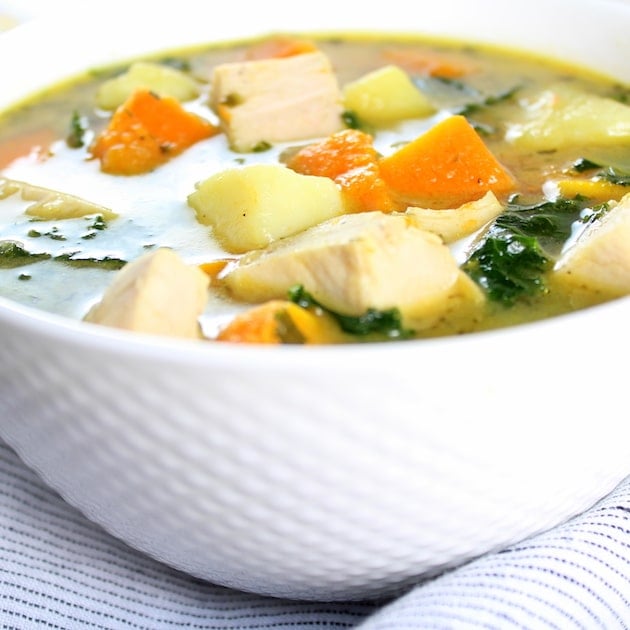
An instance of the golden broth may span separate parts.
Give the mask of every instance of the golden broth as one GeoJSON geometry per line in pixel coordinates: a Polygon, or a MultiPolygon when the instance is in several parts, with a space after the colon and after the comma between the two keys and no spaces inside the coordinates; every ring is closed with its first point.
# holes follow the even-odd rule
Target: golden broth
{"type": "MultiPolygon", "coordinates": [[[[263,152],[237,153],[229,149],[223,134],[200,142],[150,173],[132,176],[114,176],[101,173],[98,162],[88,156],[89,139],[106,126],[110,114],[94,107],[97,86],[126,67],[96,69],[46,90],[2,114],[0,118],[0,166],[5,177],[68,193],[108,207],[120,216],[105,226],[95,224],[93,217],[44,222],[25,215],[23,206],[4,199],[0,227],[0,242],[17,242],[30,254],[42,255],[45,259],[0,257],[1,295],[34,307],[81,319],[111,281],[114,273],[122,264],[157,246],[172,247],[191,263],[205,263],[225,256],[208,227],[198,223],[186,200],[197,182],[222,169],[237,165],[280,161],[297,143],[276,144],[263,152]],[[73,115],[80,115],[87,130],[85,147],[71,149],[66,142],[73,115]]],[[[551,84],[566,83],[580,90],[622,101],[628,98],[628,87],[565,64],[505,50],[475,47],[457,43],[375,35],[316,40],[319,48],[329,56],[341,86],[388,63],[401,64],[438,109],[434,115],[405,121],[372,131],[376,148],[385,156],[423,132],[446,114],[463,111],[479,130],[490,151],[517,178],[519,199],[525,204],[544,201],[546,183],[564,174],[573,162],[590,154],[630,169],[630,151],[626,140],[625,147],[585,146],[549,151],[520,150],[505,139],[507,124],[518,114],[521,98],[551,84]],[[412,62],[418,52],[437,54],[472,70],[463,76],[437,77],[414,71],[412,62]]],[[[565,290],[551,277],[546,277],[546,290],[520,299],[508,307],[490,301],[482,315],[452,314],[417,335],[428,336],[469,332],[531,321],[599,303],[616,296],[595,290],[565,290]]],[[[208,81],[214,65],[240,59],[252,41],[167,54],[202,83],[201,97],[186,104],[188,109],[216,122],[216,116],[208,107],[208,81]]],[[[212,291],[202,324],[210,338],[218,327],[244,308],[221,291],[212,291]]],[[[355,340],[341,335],[337,340],[355,340]]]]}

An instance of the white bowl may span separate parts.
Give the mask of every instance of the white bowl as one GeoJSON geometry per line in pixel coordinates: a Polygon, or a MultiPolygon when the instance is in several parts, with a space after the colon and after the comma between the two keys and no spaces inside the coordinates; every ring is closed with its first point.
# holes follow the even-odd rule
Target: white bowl
{"type": "MultiPolygon", "coordinates": [[[[615,359],[626,357],[630,299],[623,300],[536,324],[455,338],[344,347],[244,347],[157,339],[77,322],[0,300],[0,360],[5,367],[0,386],[0,434],[54,488],[89,517],[132,546],[179,569],[220,584],[269,595],[318,600],[353,599],[382,595],[548,528],[589,507],[630,473],[630,444],[625,392],[627,376],[615,359]]],[[[182,4],[179,14],[152,12],[150,28],[130,16],[123,24],[99,15],[97,29],[64,29],[62,22],[30,23],[0,37],[0,56],[21,61],[4,70],[2,105],[93,64],[184,44],[279,30],[406,30],[514,46],[564,58],[605,71],[626,82],[630,77],[630,6],[622,2],[535,0],[517,4],[484,0],[448,0],[422,7],[392,0],[377,10],[339,2],[333,9],[323,4],[305,18],[299,8],[287,13],[282,3],[270,3],[256,26],[242,24],[238,9],[223,8],[221,13],[182,4]]]]}

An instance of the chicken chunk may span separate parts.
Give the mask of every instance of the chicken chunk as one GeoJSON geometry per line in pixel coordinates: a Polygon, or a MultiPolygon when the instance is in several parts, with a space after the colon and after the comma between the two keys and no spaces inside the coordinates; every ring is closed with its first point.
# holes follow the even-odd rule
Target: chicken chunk
{"type": "Polygon", "coordinates": [[[576,287],[601,292],[614,297],[630,294],[630,194],[626,194],[618,203],[612,202],[613,206],[599,221],[591,224],[563,254],[555,266],[555,273],[558,280],[576,287]]]}
{"type": "Polygon", "coordinates": [[[144,333],[177,337],[196,338],[200,336],[198,318],[207,303],[208,276],[195,266],[187,265],[173,250],[161,248],[146,254],[124,266],[118,273],[100,301],[92,307],[85,317],[85,321],[144,333]]]}
{"type": "Polygon", "coordinates": [[[300,284],[321,304],[331,310],[344,314],[358,316],[370,308],[381,309],[398,308],[406,321],[430,314],[439,314],[450,308],[454,297],[467,293],[467,298],[478,293],[471,290],[450,251],[436,235],[419,228],[412,216],[401,214],[387,214],[376,211],[346,215],[328,220],[295,236],[277,241],[264,250],[257,250],[243,256],[233,268],[228,270],[222,280],[235,297],[245,301],[256,302],[285,297],[292,286],[300,284]]]}
{"type": "Polygon", "coordinates": [[[212,79],[212,94],[211,105],[219,117],[224,131],[233,150],[241,152],[251,151],[262,143],[272,143],[326,136],[342,129],[342,94],[328,57],[320,51],[287,57],[221,64],[214,69],[212,79]]]}

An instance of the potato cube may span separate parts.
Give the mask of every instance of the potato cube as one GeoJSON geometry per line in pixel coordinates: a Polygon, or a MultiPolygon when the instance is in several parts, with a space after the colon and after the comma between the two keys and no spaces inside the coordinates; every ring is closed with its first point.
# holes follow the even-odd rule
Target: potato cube
{"type": "Polygon", "coordinates": [[[524,111],[524,119],[508,127],[506,138],[517,146],[536,151],[554,150],[574,146],[587,145],[627,145],[630,139],[630,106],[609,98],[583,92],[573,87],[562,84],[558,84],[536,95],[533,99],[523,101],[524,111]]]}
{"type": "Polygon", "coordinates": [[[346,212],[341,189],[330,179],[325,177],[301,175],[284,166],[273,164],[256,164],[222,171],[197,184],[195,191],[188,196],[188,203],[195,210],[197,218],[201,223],[212,226],[214,234],[222,246],[230,253],[241,253],[266,246],[274,240],[299,232],[320,222],[346,212]]]}
{"type": "Polygon", "coordinates": [[[107,110],[113,110],[123,103],[137,89],[143,88],[148,89],[161,96],[171,96],[183,102],[196,98],[200,92],[197,81],[183,72],[171,67],[156,63],[148,62],[134,62],[126,72],[103,83],[96,92],[96,100],[98,107],[107,110]]]}
{"type": "Polygon", "coordinates": [[[369,73],[350,83],[346,84],[343,90],[345,108],[356,114],[360,121],[377,126],[390,124],[404,119],[425,117],[435,112],[435,107],[429,100],[414,84],[406,72],[397,66],[389,65],[369,73]]]}

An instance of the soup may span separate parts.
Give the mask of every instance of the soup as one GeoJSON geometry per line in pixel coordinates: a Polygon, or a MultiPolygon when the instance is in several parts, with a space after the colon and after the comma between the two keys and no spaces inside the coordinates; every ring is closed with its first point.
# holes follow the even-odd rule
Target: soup
{"type": "Polygon", "coordinates": [[[345,343],[409,339],[469,333],[551,317],[627,295],[630,290],[630,253],[626,245],[630,222],[630,111],[627,86],[569,65],[514,52],[459,43],[378,34],[329,38],[286,35],[165,53],[112,68],[97,68],[50,88],[4,112],[0,119],[0,196],[3,210],[0,237],[1,293],[8,298],[44,310],[105,325],[216,342],[283,343],[345,343]]]}

